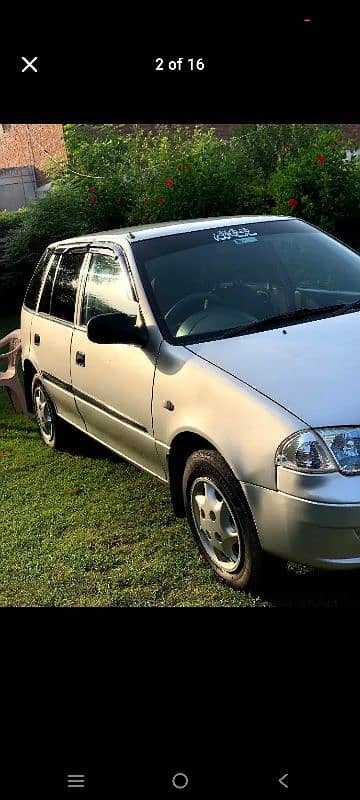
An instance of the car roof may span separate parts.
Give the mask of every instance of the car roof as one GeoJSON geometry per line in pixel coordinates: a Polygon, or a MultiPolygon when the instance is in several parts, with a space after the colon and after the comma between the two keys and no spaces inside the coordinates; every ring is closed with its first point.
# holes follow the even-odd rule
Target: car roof
{"type": "Polygon", "coordinates": [[[89,235],[79,236],[59,241],[51,244],[52,247],[63,245],[68,245],[77,243],[102,242],[106,242],[120,243],[124,238],[130,241],[136,241],[190,232],[210,228],[208,229],[232,225],[243,225],[247,224],[292,219],[292,217],[286,216],[279,216],[264,215],[260,216],[252,216],[216,217],[192,220],[166,222],[153,224],[134,226],[88,234],[89,235]]]}

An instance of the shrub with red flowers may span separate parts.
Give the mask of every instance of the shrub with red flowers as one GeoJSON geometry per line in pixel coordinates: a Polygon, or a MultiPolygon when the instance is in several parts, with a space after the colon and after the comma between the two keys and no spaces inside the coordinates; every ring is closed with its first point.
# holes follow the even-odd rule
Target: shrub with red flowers
{"type": "Polygon", "coordinates": [[[230,140],[219,139],[212,130],[163,125],[149,135],[138,125],[127,135],[110,125],[101,126],[96,136],[90,135],[83,126],[65,125],[64,133],[68,159],[53,175],[52,190],[17,214],[18,223],[7,235],[0,261],[0,298],[4,286],[3,275],[7,276],[8,297],[15,298],[14,285],[16,279],[21,298],[35,262],[50,242],[90,232],[163,221],[245,214],[279,213],[303,218],[334,233],[356,247],[360,246],[360,159],[345,161],[345,147],[339,131],[324,132],[324,126],[246,125],[230,140]]]}
{"type": "Polygon", "coordinates": [[[314,143],[300,150],[296,159],[290,158],[286,159],[283,165],[277,169],[270,180],[270,191],[274,198],[273,213],[288,214],[290,209],[291,213],[333,233],[356,248],[360,247],[360,159],[346,160],[344,145],[338,131],[322,132],[314,143]]]}
{"type": "Polygon", "coordinates": [[[289,208],[294,209],[296,208],[298,204],[298,200],[295,198],[290,198],[287,203],[289,207],[289,208]]]}

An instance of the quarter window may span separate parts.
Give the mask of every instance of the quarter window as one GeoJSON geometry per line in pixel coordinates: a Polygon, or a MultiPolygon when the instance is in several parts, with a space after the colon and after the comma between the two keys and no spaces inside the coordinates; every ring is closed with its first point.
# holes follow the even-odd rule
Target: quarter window
{"type": "Polygon", "coordinates": [[[38,307],[38,311],[42,313],[49,314],[50,312],[50,306],[52,290],[57,266],[60,258],[60,253],[54,253],[47,272],[43,286],[38,307]]]}
{"type": "Polygon", "coordinates": [[[43,276],[48,265],[50,259],[52,255],[52,251],[46,250],[43,254],[36,268],[28,286],[25,296],[24,303],[25,307],[31,310],[35,310],[37,305],[38,298],[42,282],[43,276]]]}
{"type": "Polygon", "coordinates": [[[84,257],[84,252],[73,251],[63,255],[57,269],[51,302],[51,316],[74,323],[74,319],[76,295],[78,284],[80,271],[84,257]]]}
{"type": "Polygon", "coordinates": [[[96,253],[92,256],[86,283],[81,312],[81,324],[86,325],[91,318],[98,315],[122,311],[126,313],[129,303],[133,303],[131,288],[126,272],[119,262],[112,256],[101,253],[96,253]]]}

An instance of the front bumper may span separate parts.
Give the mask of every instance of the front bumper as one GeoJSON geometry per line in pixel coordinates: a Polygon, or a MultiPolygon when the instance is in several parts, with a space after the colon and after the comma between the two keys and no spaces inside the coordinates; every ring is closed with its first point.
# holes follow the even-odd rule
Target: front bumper
{"type": "Polygon", "coordinates": [[[242,487],[249,504],[256,526],[260,540],[264,550],[288,560],[311,566],[332,569],[351,569],[360,568],[360,503],[331,503],[301,498],[279,491],[271,490],[243,482],[242,487]]]}

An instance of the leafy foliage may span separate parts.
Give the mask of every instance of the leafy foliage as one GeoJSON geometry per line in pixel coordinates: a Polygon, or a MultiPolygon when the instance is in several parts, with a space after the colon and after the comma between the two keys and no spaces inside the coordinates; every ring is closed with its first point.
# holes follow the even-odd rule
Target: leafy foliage
{"type": "Polygon", "coordinates": [[[24,282],[22,276],[20,276],[11,259],[9,259],[7,249],[8,238],[11,232],[20,227],[24,217],[25,209],[17,212],[4,210],[0,212],[0,312],[4,313],[12,304],[13,300],[11,293],[13,290],[16,298],[16,285],[20,277],[20,291],[22,291],[24,282]]]}
{"type": "Polygon", "coordinates": [[[344,162],[344,145],[338,130],[325,130],[326,126],[292,125],[240,125],[231,140],[225,141],[217,138],[214,131],[176,126],[162,127],[149,134],[136,125],[131,133],[124,133],[121,126],[106,125],[96,128],[96,136],[85,126],[65,125],[64,132],[68,161],[52,163],[53,188],[47,195],[14,215],[9,212],[0,212],[0,230],[7,234],[0,259],[1,303],[16,308],[20,305],[25,286],[41,254],[49,242],[89,232],[164,221],[227,215],[269,213],[296,214],[356,244],[360,210],[358,161],[344,162]],[[317,159],[318,154],[324,156],[323,162],[317,159]]]}
{"type": "Polygon", "coordinates": [[[358,158],[344,160],[344,147],[337,133],[332,131],[322,133],[311,145],[301,148],[296,159],[287,156],[283,165],[276,170],[270,180],[270,190],[274,200],[274,212],[281,214],[294,214],[344,239],[355,247],[360,247],[360,163],[358,158]]]}
{"type": "MultiPolygon", "coordinates": [[[[285,161],[289,158],[295,160],[301,150],[312,145],[323,132],[336,127],[327,125],[273,124],[260,124],[256,125],[246,124],[241,124],[234,129],[235,136],[241,138],[254,161],[262,171],[264,179],[267,180],[277,168],[281,168],[285,161]]],[[[341,136],[340,131],[337,131],[337,137],[341,136]]]]}

